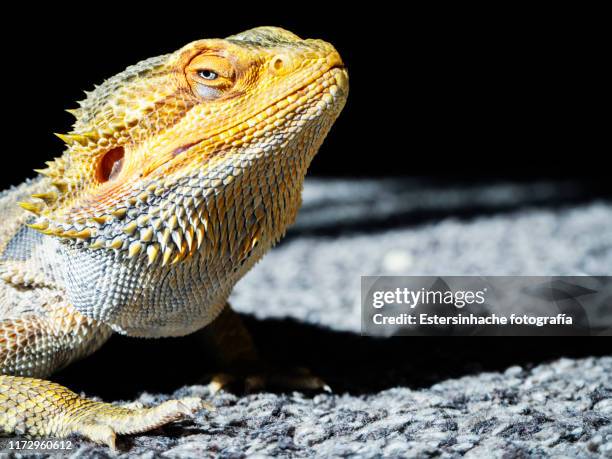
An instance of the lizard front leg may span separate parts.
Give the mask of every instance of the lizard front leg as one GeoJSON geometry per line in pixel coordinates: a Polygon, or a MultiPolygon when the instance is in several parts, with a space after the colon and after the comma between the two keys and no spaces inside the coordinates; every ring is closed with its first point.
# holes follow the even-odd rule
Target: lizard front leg
{"type": "Polygon", "coordinates": [[[19,318],[0,321],[0,433],[22,435],[28,437],[48,436],[62,438],[74,433],[79,434],[95,442],[106,444],[114,448],[116,434],[126,434],[146,431],[189,415],[205,405],[199,398],[187,398],[168,401],[152,408],[131,408],[118,406],[85,398],[58,384],[46,380],[23,376],[44,376],[85,354],[92,352],[110,336],[110,329],[85,318],[75,311],[65,308],[62,312],[48,317],[37,315],[26,315],[19,318]]]}
{"type": "Polygon", "coordinates": [[[132,434],[150,430],[170,422],[184,418],[205,406],[201,399],[193,397],[167,401],[153,408],[127,408],[85,398],[56,383],[40,379],[9,376],[0,376],[0,432],[35,437],[48,436],[62,438],[72,434],[79,434],[92,441],[105,444],[114,449],[116,434],[132,434]]]}
{"type": "Polygon", "coordinates": [[[273,366],[261,359],[251,336],[240,317],[227,303],[222,312],[213,322],[200,332],[199,336],[204,345],[224,371],[213,375],[209,387],[213,393],[242,382],[245,390],[249,392],[268,387],[295,390],[330,390],[322,379],[313,375],[307,369],[280,369],[273,366]]]}

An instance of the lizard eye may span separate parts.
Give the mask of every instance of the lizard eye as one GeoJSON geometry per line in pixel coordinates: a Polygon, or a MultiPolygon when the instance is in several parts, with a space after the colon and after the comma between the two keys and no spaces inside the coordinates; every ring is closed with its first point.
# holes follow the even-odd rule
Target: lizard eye
{"type": "Polygon", "coordinates": [[[222,56],[207,54],[203,54],[194,58],[188,65],[186,69],[186,75],[194,93],[204,100],[213,100],[223,96],[225,92],[231,89],[234,84],[236,76],[236,72],[232,63],[226,58],[222,56]]]}
{"type": "Polygon", "coordinates": [[[214,80],[218,78],[218,74],[213,71],[209,69],[198,70],[198,74],[202,79],[209,80],[214,80]]]}

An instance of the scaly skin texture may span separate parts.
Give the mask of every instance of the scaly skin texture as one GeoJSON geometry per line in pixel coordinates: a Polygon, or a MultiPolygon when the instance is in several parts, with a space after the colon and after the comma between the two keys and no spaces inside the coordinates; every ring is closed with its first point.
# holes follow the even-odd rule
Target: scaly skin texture
{"type": "Polygon", "coordinates": [[[131,336],[157,337],[186,335],[211,324],[223,309],[223,326],[235,331],[217,334],[218,347],[241,349],[232,353],[252,362],[255,358],[248,337],[225,304],[232,287],[285,232],[297,214],[305,171],[344,105],[348,92],[347,72],[337,51],[323,40],[304,40],[280,28],[262,27],[226,38],[195,41],[173,53],[142,61],[98,86],[72,113],[76,116],[73,132],[59,136],[68,144],[64,153],[39,172],[39,177],[0,194],[0,279],[0,411],[0,431],[30,436],[79,434],[113,446],[116,433],[140,432],[184,416],[202,406],[202,401],[191,399],[172,401],[154,408],[119,407],[82,398],[65,388],[40,379],[99,348],[114,331],[131,336]]]}

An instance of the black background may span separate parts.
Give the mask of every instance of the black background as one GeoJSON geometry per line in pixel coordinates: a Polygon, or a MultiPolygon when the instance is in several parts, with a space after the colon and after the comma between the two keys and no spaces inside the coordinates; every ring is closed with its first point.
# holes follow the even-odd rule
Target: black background
{"type": "MultiPolygon", "coordinates": [[[[251,7],[229,2],[220,5],[183,3],[147,4],[128,12],[128,4],[100,3],[87,12],[82,5],[70,11],[46,12],[27,3],[5,16],[2,30],[3,72],[3,148],[2,187],[20,182],[49,159],[60,154],[63,146],[51,133],[68,131],[73,120],[63,109],[74,107],[85,91],[141,59],[172,51],[195,39],[226,36],[259,25],[280,25],[304,37],[322,38],[337,46],[350,72],[351,90],[347,106],[311,167],[312,176],[427,176],[433,181],[475,183],[503,180],[572,179],[589,188],[595,197],[610,196],[609,138],[609,106],[603,82],[609,52],[603,39],[602,12],[548,7],[501,8],[440,5],[418,6],[376,3],[341,5],[308,1],[251,7]]],[[[382,388],[400,384],[419,385],[472,371],[503,369],[509,365],[543,361],[565,355],[575,357],[609,353],[601,339],[548,338],[495,339],[489,346],[476,339],[432,339],[418,345],[407,339],[379,342],[342,335],[326,338],[332,332],[295,330],[303,325],[250,321],[257,337],[268,337],[268,348],[283,349],[292,364],[297,357],[335,384],[361,386],[357,376],[347,378],[366,360],[369,386],[382,388]],[[374,381],[380,356],[378,346],[386,347],[384,365],[395,365],[396,356],[407,363],[414,362],[415,372],[400,373],[408,380],[374,381]],[[335,368],[336,382],[326,367],[335,368]],[[422,350],[413,356],[413,347],[422,350]]],[[[202,373],[193,362],[188,338],[150,342],[116,337],[99,354],[68,369],[59,380],[106,397],[128,397],[141,390],[171,390],[202,373]],[[115,368],[123,384],[109,384],[108,367],[115,368]],[[176,377],[159,377],[159,362],[164,362],[165,373],[176,377]]]]}
{"type": "Polygon", "coordinates": [[[608,53],[603,53],[603,30],[596,21],[597,12],[541,8],[512,9],[438,5],[402,8],[381,3],[347,6],[309,2],[301,4],[249,7],[240,4],[210,5],[183,4],[141,7],[130,12],[126,5],[50,12],[18,10],[7,19],[13,27],[2,29],[3,56],[4,155],[12,165],[3,169],[2,185],[18,182],[46,160],[61,153],[62,144],[51,132],[67,132],[73,120],[64,110],[85,96],[82,92],[141,59],[175,50],[193,39],[222,37],[259,25],[280,25],[304,37],[323,38],[337,46],[350,72],[351,90],[348,104],[312,166],[312,175],[343,176],[404,175],[459,180],[530,179],[543,177],[576,178],[607,189],[609,145],[602,141],[608,104],[604,103],[603,71],[608,53]]]}

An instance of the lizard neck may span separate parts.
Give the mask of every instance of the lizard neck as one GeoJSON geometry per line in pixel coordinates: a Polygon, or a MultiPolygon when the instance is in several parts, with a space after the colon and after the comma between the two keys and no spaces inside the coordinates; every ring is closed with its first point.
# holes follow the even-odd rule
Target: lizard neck
{"type": "MultiPolygon", "coordinates": [[[[301,140],[289,139],[279,148],[267,151],[256,147],[227,152],[233,163],[240,161],[245,167],[229,167],[227,162],[220,161],[218,166],[197,174],[221,184],[210,192],[201,194],[200,202],[194,203],[194,208],[206,208],[208,214],[206,233],[201,245],[193,254],[174,264],[148,263],[146,255],[130,258],[123,251],[103,250],[85,250],[77,245],[58,243],[63,261],[65,286],[69,299],[81,313],[108,325],[118,332],[133,336],[153,337],[186,335],[206,326],[220,313],[234,285],[284,234],[288,226],[294,221],[301,202],[301,191],[306,170],[320,143],[315,140],[305,144],[302,136],[301,140]]],[[[186,183],[199,177],[184,177],[186,183]]]]}

